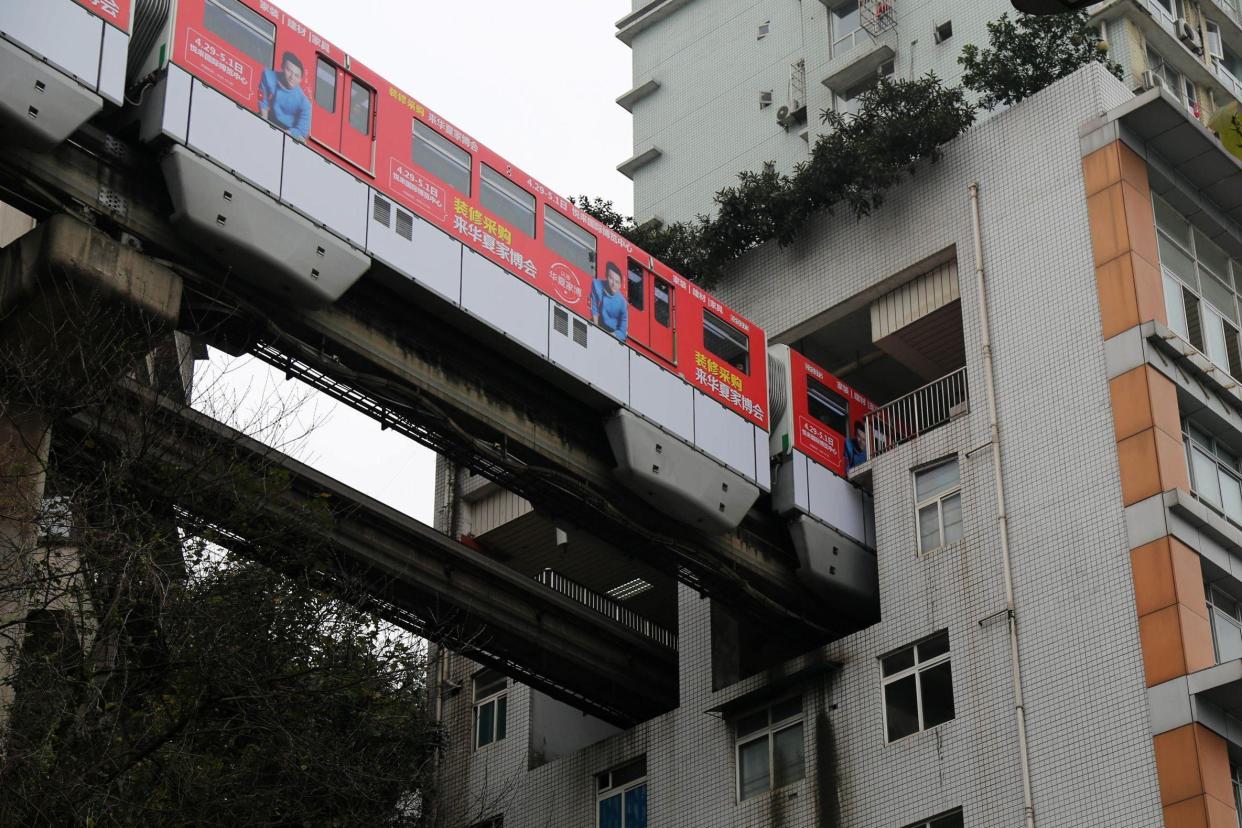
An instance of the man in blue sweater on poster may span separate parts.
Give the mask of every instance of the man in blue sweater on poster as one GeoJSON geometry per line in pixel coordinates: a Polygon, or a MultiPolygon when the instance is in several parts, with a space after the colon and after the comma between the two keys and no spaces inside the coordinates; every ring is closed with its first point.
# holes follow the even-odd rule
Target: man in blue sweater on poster
{"type": "Polygon", "coordinates": [[[590,295],[590,312],[592,321],[624,343],[628,334],[628,304],[621,291],[622,275],[616,264],[608,263],[606,267],[607,278],[593,280],[590,295]]]}
{"type": "Polygon", "coordinates": [[[267,69],[262,74],[260,86],[259,114],[273,124],[289,133],[295,140],[306,141],[311,125],[311,104],[300,85],[304,76],[304,68],[299,58],[291,52],[285,52],[282,58],[281,70],[267,69]]]}

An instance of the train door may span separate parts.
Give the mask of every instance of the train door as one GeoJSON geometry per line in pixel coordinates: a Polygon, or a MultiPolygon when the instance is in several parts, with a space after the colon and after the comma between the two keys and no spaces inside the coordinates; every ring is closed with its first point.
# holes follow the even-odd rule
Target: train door
{"type": "Polygon", "coordinates": [[[635,341],[670,363],[675,363],[674,289],[670,283],[656,276],[631,259],[628,263],[626,288],[630,314],[629,334],[635,341]]]}
{"type": "Polygon", "coordinates": [[[315,107],[312,118],[311,135],[316,142],[330,149],[355,165],[369,172],[372,170],[372,156],[374,141],[374,123],[375,93],[346,70],[322,56],[318,56],[315,69],[314,96],[315,107]]]}

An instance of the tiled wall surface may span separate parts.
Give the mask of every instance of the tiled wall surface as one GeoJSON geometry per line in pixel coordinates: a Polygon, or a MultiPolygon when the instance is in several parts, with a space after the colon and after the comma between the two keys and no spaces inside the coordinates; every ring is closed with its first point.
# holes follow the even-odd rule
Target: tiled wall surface
{"type": "MultiPolygon", "coordinates": [[[[1039,826],[1161,826],[1161,798],[1145,695],[1145,679],[1118,462],[1078,126],[1128,98],[1129,90],[1098,68],[1089,68],[975,128],[950,145],[943,160],[892,191],[882,208],[863,222],[846,216],[818,217],[791,248],[764,247],[742,260],[718,292],[776,334],[796,338],[798,326],[936,254],[957,250],[972,408],[969,414],[873,461],[883,621],[826,649],[843,667],[806,691],[806,780],[739,804],[730,725],[708,710],[759,685],[758,677],[712,693],[709,604],[684,587],[680,593],[681,708],[559,761],[529,771],[523,687],[511,695],[509,735],[505,742],[471,753],[469,686],[445,703],[453,743],[445,762],[448,801],[465,806],[491,790],[504,797],[505,827],[592,825],[595,774],[641,753],[648,755],[650,826],[783,826],[833,824],[862,828],[895,828],[961,805],[967,826],[1021,825],[1022,807],[998,539],[967,186],[979,182],[993,349],[1037,819],[1039,826]],[[879,656],[944,628],[950,633],[956,718],[949,723],[890,744],[884,743],[879,656]],[[925,557],[916,554],[911,468],[955,453],[962,471],[964,534],[961,542],[925,557]]],[[[463,680],[470,669],[459,660],[454,669],[463,680]]]]}

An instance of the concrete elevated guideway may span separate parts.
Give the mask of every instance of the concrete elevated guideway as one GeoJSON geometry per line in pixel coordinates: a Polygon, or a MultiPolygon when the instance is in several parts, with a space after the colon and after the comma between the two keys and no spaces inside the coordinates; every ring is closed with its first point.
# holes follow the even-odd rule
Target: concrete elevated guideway
{"type": "Polygon", "coordinates": [[[865,625],[873,619],[848,617],[814,599],[797,577],[797,560],[783,525],[755,509],[737,532],[710,536],[663,516],[620,485],[613,474],[613,460],[602,429],[600,409],[565,392],[514,356],[514,350],[430,295],[413,295],[406,280],[378,265],[336,304],[316,311],[294,308],[250,290],[245,276],[215,265],[175,234],[168,220],[170,203],[153,157],[89,126],[52,153],[44,154],[13,147],[0,154],[0,189],[22,209],[41,216],[64,210],[88,213],[102,228],[138,239],[148,253],[172,262],[187,285],[178,329],[231,352],[251,351],[426,445],[526,498],[539,510],[575,526],[588,527],[603,540],[667,572],[785,638],[820,643],[865,625]]]}
{"type": "Polygon", "coordinates": [[[19,433],[0,444],[0,498],[7,505],[0,530],[21,549],[35,549],[34,523],[49,465],[62,477],[93,476],[118,457],[131,469],[124,476],[139,499],[180,511],[179,525],[256,560],[305,577],[352,600],[360,599],[391,621],[518,678],[549,695],[617,725],[631,725],[675,707],[678,699],[676,649],[479,553],[301,463],[133,380],[133,368],[176,327],[183,304],[183,279],[172,269],[70,216],[55,215],[0,252],[0,434],[19,433]]]}

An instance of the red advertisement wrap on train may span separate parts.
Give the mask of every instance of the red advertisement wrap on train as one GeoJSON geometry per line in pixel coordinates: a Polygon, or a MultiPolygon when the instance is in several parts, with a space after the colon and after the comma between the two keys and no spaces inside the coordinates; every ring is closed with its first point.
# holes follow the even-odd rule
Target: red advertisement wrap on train
{"type": "Polygon", "coordinates": [[[80,5],[128,34],[131,28],[132,0],[74,0],[80,5]]]}
{"type": "Polygon", "coordinates": [[[873,402],[800,354],[791,350],[790,357],[793,411],[794,415],[793,434],[794,447],[841,477],[847,477],[847,465],[845,453],[845,440],[853,432],[855,425],[877,407],[873,402]]]}
{"type": "Polygon", "coordinates": [[[394,86],[266,0],[182,0],[178,4],[173,62],[241,105],[267,118],[308,147],[580,316],[593,322],[760,428],[768,429],[766,339],[762,330],[586,214],[412,96],[394,86]]]}

